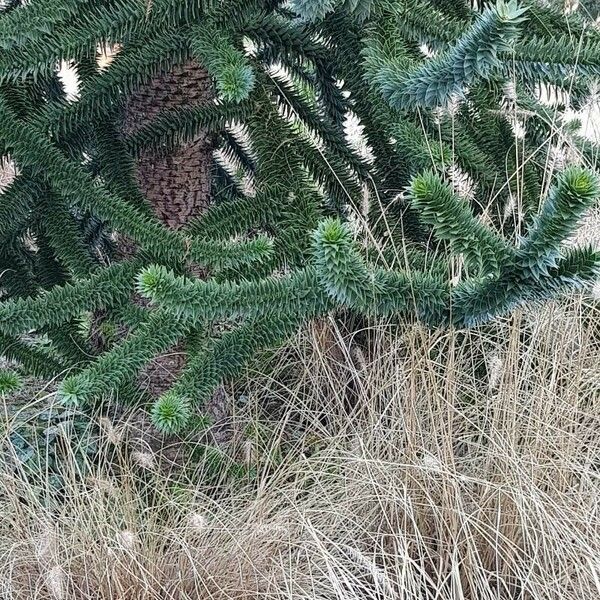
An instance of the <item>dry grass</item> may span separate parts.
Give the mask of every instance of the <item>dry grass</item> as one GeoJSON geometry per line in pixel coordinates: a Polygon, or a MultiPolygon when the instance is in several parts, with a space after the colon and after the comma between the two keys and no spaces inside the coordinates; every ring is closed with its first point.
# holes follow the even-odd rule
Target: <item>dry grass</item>
{"type": "Polygon", "coordinates": [[[480,332],[433,334],[415,326],[394,334],[379,324],[364,335],[345,339],[333,322],[303,333],[293,348],[282,352],[276,376],[252,375],[250,401],[239,415],[240,422],[251,423],[255,410],[274,402],[285,404],[280,416],[272,416],[267,435],[247,437],[245,461],[257,470],[255,479],[209,487],[205,484],[211,468],[202,462],[195,473],[174,479],[156,471],[151,455],[125,459],[116,432],[104,424],[101,445],[105,458],[91,475],[82,478],[66,450],[64,471],[68,492],[60,503],[50,502],[44,477],[32,485],[21,471],[4,467],[1,490],[0,573],[2,597],[9,599],[108,598],[115,599],[160,598],[419,599],[590,599],[600,596],[600,435],[600,388],[598,310],[575,301],[521,314],[480,332]],[[337,340],[335,350],[327,349],[323,339],[337,340]]]}

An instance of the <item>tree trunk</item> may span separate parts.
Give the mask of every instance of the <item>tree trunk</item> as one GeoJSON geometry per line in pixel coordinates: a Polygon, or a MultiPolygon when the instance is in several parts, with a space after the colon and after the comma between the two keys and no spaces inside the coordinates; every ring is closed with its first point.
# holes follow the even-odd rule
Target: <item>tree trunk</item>
{"type": "MultiPolygon", "coordinates": [[[[153,208],[157,216],[166,227],[176,230],[184,227],[193,219],[202,215],[211,203],[212,154],[214,147],[213,135],[201,130],[193,139],[163,154],[149,152],[137,158],[135,175],[140,189],[153,208]]],[[[124,135],[129,135],[152,123],[162,111],[211,104],[215,98],[215,91],[207,71],[195,61],[189,61],[155,77],[129,97],[126,104],[122,129],[124,135]]],[[[177,437],[161,435],[151,424],[147,414],[138,412],[130,418],[133,447],[143,451],[150,451],[165,468],[181,467],[186,460],[186,450],[177,437]]],[[[170,388],[185,366],[184,344],[179,344],[151,361],[139,377],[139,387],[155,398],[170,388]]],[[[220,387],[203,409],[215,424],[210,432],[195,434],[192,439],[209,435],[213,442],[223,446],[232,436],[229,425],[230,403],[224,389],[220,387]]],[[[127,240],[123,240],[121,250],[124,255],[129,255],[135,250],[127,240]]],[[[143,303],[139,297],[135,301],[143,303]]]]}
{"type": "MultiPolygon", "coordinates": [[[[201,131],[195,138],[171,151],[168,155],[160,156],[148,153],[138,160],[136,176],[141,190],[150,202],[160,220],[171,229],[183,228],[191,219],[202,214],[210,203],[212,156],[213,144],[212,135],[201,131]]],[[[194,61],[190,61],[154,78],[131,96],[127,102],[123,127],[124,134],[130,134],[152,123],[161,111],[211,104],[216,96],[210,77],[204,68],[194,61]]]]}
{"type": "MultiPolygon", "coordinates": [[[[201,131],[192,140],[173,149],[167,154],[147,153],[138,158],[136,168],[136,178],[141,191],[149,201],[159,219],[166,227],[176,230],[185,226],[190,220],[203,214],[210,204],[213,139],[211,134],[201,131]]],[[[204,68],[194,61],[189,61],[155,77],[129,97],[126,104],[122,131],[126,136],[152,123],[162,111],[213,103],[215,93],[210,77],[204,68]]],[[[182,345],[178,345],[155,359],[140,376],[140,386],[156,397],[168,389],[184,366],[185,356],[182,345]]]]}

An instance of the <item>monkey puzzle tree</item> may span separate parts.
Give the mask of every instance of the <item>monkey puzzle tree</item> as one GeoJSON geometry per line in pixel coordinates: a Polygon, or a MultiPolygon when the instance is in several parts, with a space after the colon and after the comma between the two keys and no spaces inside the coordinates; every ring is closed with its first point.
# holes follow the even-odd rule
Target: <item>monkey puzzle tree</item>
{"type": "Polygon", "coordinates": [[[599,68],[600,36],[575,14],[568,17],[537,2],[500,2],[477,10],[461,0],[331,0],[325,1],[227,0],[36,0],[5,3],[0,16],[0,153],[13,159],[19,174],[0,197],[0,287],[0,352],[34,374],[64,377],[59,391],[63,401],[89,405],[115,393],[140,395],[140,373],[155,361],[147,388],[155,424],[165,432],[182,431],[224,378],[234,376],[257,351],[281,343],[306,321],[337,309],[401,319],[419,319],[431,327],[480,324],[525,302],[539,301],[591,282],[599,273],[600,255],[591,248],[565,248],[564,242],[600,193],[596,177],[582,166],[595,152],[561,116],[563,106],[548,108],[539,101],[540,86],[562,91],[572,104],[582,103],[599,68]],[[70,61],[79,79],[79,99],[69,101],[57,73],[59,61],[70,61]],[[345,132],[350,115],[359,120],[367,153],[356,151],[345,132]],[[547,186],[549,156],[573,161],[547,186]],[[115,56],[107,67],[99,64],[98,55],[109,47],[115,56]],[[102,330],[103,347],[93,343],[89,323],[102,330]]]}

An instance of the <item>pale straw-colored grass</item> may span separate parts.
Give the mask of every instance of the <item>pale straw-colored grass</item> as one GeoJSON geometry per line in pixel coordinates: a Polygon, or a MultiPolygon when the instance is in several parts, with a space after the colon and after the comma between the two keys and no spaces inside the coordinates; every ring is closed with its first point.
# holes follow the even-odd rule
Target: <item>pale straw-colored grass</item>
{"type": "Polygon", "coordinates": [[[211,488],[204,484],[209,468],[200,464],[194,474],[165,475],[158,472],[149,456],[122,456],[118,436],[104,420],[101,446],[105,455],[93,474],[82,479],[65,451],[66,496],[61,503],[47,504],[43,477],[33,485],[5,464],[0,495],[0,576],[3,598],[161,598],[412,599],[417,600],[486,599],[578,600],[600,596],[600,427],[599,310],[576,298],[569,302],[523,312],[482,331],[431,333],[416,325],[397,332],[375,323],[361,336],[345,337],[337,323],[328,320],[303,332],[292,346],[281,352],[275,375],[252,374],[248,401],[238,416],[240,423],[253,422],[255,409],[280,402],[284,409],[272,414],[260,444],[251,436],[243,443],[257,446],[242,459],[256,467],[256,479],[211,488]]]}

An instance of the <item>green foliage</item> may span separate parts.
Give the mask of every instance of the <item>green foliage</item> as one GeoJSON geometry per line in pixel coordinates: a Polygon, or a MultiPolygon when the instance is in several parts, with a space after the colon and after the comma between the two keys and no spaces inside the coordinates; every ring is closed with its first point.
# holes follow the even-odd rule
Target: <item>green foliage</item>
{"type": "MultiPolygon", "coordinates": [[[[581,11],[568,16],[534,1],[499,1],[476,10],[470,2],[438,0],[274,0],[151,0],[39,0],[0,11],[0,155],[14,159],[20,173],[0,196],[0,354],[36,376],[61,376],[59,395],[65,403],[86,408],[133,388],[143,367],[178,343],[186,349],[186,362],[169,392],[148,401],[154,424],[168,434],[203,425],[202,407],[219,383],[235,376],[261,351],[280,344],[306,321],[338,309],[396,320],[419,319],[430,327],[478,325],[525,303],[539,302],[590,283],[598,276],[600,257],[593,249],[564,247],[580,219],[600,194],[597,178],[589,168],[567,166],[546,195],[550,146],[578,153],[583,164],[598,155],[593,143],[583,141],[563,119],[563,106],[544,107],[535,94],[539,86],[553,86],[581,106],[600,62],[600,36],[581,11]],[[170,154],[202,135],[214,140],[211,207],[178,230],[162,224],[136,182],[137,161],[170,154]],[[122,129],[124,99],[174,67],[193,60],[205,67],[215,84],[215,102],[159,110],[155,120],[131,132],[122,129]],[[71,61],[80,80],[80,99],[69,101],[57,72],[59,61],[71,61]],[[368,158],[355,150],[346,137],[345,122],[350,114],[358,120],[368,158]],[[96,48],[120,47],[108,68],[97,66],[96,48]],[[97,349],[89,333],[102,332],[107,346],[97,349]],[[122,239],[131,242],[133,256],[117,254],[122,239]],[[105,319],[89,328],[90,316],[101,311],[105,319]]],[[[3,373],[0,389],[12,387],[10,376],[3,373]]]]}
{"type": "Polygon", "coordinates": [[[464,35],[448,50],[438,57],[419,65],[414,65],[414,61],[407,55],[392,55],[381,60],[382,48],[377,44],[367,50],[366,59],[369,70],[373,73],[373,82],[377,84],[386,100],[395,108],[408,110],[418,108],[432,108],[445,104],[454,96],[463,96],[467,87],[471,85],[479,78],[489,78],[501,65],[498,53],[509,51],[519,31],[518,27],[525,19],[526,9],[519,8],[515,0],[505,2],[500,0],[495,7],[487,9],[464,35]]]}
{"type": "Polygon", "coordinates": [[[369,16],[374,0],[292,0],[291,5],[292,9],[303,19],[309,21],[320,21],[337,8],[346,11],[355,16],[358,20],[363,21],[369,16]]]}
{"type": "Polygon", "coordinates": [[[360,256],[354,251],[352,238],[349,229],[337,219],[329,219],[322,222],[314,235],[316,265],[318,276],[327,293],[338,302],[360,310],[367,306],[368,300],[372,294],[371,289],[375,283],[360,256]]]}
{"type": "Polygon", "coordinates": [[[21,388],[22,384],[22,380],[18,373],[12,370],[0,369],[0,395],[6,395],[11,394],[17,391],[21,388]]]}
{"type": "Polygon", "coordinates": [[[548,269],[556,267],[560,254],[560,248],[562,243],[574,230],[585,211],[591,207],[594,202],[600,195],[600,183],[597,177],[585,170],[578,167],[572,167],[561,173],[556,186],[552,188],[540,212],[534,219],[527,237],[520,250],[520,256],[533,273],[547,273],[548,269]]]}
{"type": "Polygon", "coordinates": [[[252,69],[243,53],[233,45],[221,31],[210,23],[206,23],[195,27],[192,31],[191,49],[201,63],[206,67],[216,80],[217,88],[224,100],[238,102],[247,98],[254,86],[255,80],[252,69]]]}
{"type": "Polygon", "coordinates": [[[466,266],[476,272],[484,275],[498,274],[502,266],[508,263],[513,256],[506,242],[477,219],[473,214],[466,200],[457,197],[453,190],[437,176],[430,172],[424,172],[413,180],[410,190],[412,203],[423,221],[432,227],[438,239],[450,242],[451,250],[464,258],[466,266]]]}
{"type": "Polygon", "coordinates": [[[323,19],[327,14],[331,12],[340,4],[339,0],[292,0],[292,9],[302,18],[311,21],[317,21],[323,19]]]}
{"type": "Polygon", "coordinates": [[[168,392],[159,398],[155,403],[152,409],[152,420],[155,426],[161,431],[168,433],[176,433],[184,429],[191,417],[190,403],[188,399],[177,395],[173,392],[168,392]]]}

